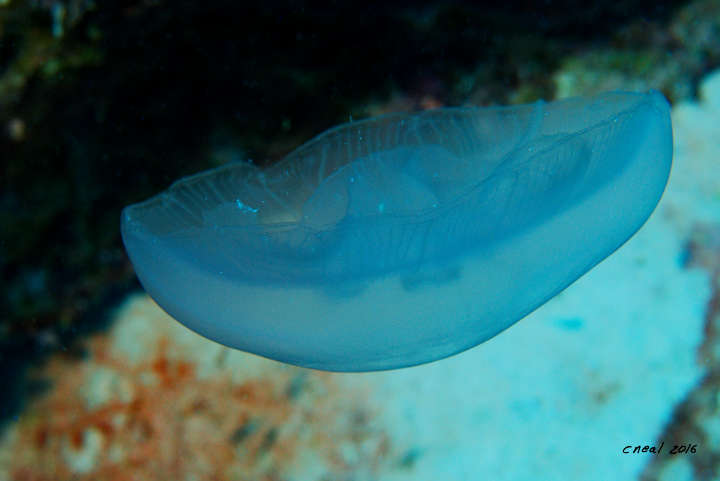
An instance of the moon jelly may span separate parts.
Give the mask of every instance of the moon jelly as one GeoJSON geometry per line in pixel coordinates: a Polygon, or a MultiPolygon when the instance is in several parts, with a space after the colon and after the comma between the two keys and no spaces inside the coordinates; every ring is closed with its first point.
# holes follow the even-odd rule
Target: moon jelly
{"type": "Polygon", "coordinates": [[[394,114],[342,125],[317,136],[271,167],[262,169],[247,163],[231,164],[180,180],[153,198],[126,208],[122,215],[122,237],[138,276],[148,293],[173,317],[200,334],[225,345],[292,364],[333,371],[369,371],[409,366],[450,356],[492,338],[554,296],[628,240],[648,218],[662,195],[671,167],[672,137],[668,103],[659,92],[642,93],[610,92],[593,97],[500,108],[447,108],[415,114],[394,114]]]}

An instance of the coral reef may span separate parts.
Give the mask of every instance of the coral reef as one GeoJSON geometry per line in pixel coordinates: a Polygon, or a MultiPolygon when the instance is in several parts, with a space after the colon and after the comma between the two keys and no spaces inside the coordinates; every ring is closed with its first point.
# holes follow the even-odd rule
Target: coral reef
{"type": "Polygon", "coordinates": [[[340,389],[332,376],[255,360],[253,356],[233,352],[186,332],[144,296],[134,296],[118,313],[118,327],[108,334],[88,338],[82,359],[58,355],[35,375],[47,380],[46,391],[34,400],[0,445],[0,478],[15,481],[37,481],[63,479],[107,481],[137,479],[244,479],[263,480],[300,479],[351,479],[372,479],[390,453],[389,439],[373,419],[373,413],[361,388],[340,389]],[[144,338],[125,348],[116,344],[125,335],[127,341],[144,328],[144,338]],[[192,335],[190,345],[183,341],[187,334],[192,335]],[[157,329],[147,330],[148,322],[157,329]]]}
{"type": "Polygon", "coordinates": [[[651,88],[660,89],[674,102],[693,99],[699,78],[720,64],[720,4],[713,0],[699,0],[684,6],[666,23],[645,18],[625,25],[615,33],[613,40],[603,45],[580,51],[563,59],[561,65],[553,75],[557,96],[563,97],[617,89],[640,90],[651,88]]]}

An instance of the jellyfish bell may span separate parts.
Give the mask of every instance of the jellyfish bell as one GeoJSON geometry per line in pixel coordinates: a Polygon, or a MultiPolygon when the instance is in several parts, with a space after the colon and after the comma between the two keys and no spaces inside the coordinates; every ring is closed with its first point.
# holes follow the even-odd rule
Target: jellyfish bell
{"type": "Polygon", "coordinates": [[[613,92],[590,97],[512,107],[439,109],[416,114],[393,114],[335,127],[298,148],[279,163],[264,169],[248,164],[231,164],[181,180],[153,198],[126,208],[122,215],[122,237],[142,285],[163,309],[187,327],[222,344],[291,364],[333,371],[368,371],[403,367],[441,359],[474,346],[498,334],[558,293],[628,240],[651,214],[663,192],[671,167],[672,137],[668,104],[659,92],[642,93],[613,92]]]}

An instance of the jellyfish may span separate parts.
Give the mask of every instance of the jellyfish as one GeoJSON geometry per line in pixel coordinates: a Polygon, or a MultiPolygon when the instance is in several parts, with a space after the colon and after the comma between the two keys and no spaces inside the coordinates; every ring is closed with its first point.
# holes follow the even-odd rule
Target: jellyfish
{"type": "Polygon", "coordinates": [[[250,163],[233,163],[182,179],[152,198],[125,208],[121,216],[122,239],[142,286],[167,313],[199,334],[224,345],[294,365],[329,371],[371,371],[405,367],[445,358],[489,340],[553,297],[625,243],[646,221],[662,196],[671,168],[672,134],[668,103],[658,91],[642,93],[618,92],[517,106],[445,108],[412,114],[391,114],[341,125],[317,136],[274,165],[262,168],[250,163]]]}

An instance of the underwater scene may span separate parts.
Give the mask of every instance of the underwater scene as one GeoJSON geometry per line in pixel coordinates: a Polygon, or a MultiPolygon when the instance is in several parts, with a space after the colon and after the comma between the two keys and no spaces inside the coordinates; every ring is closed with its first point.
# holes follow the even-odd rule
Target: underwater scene
{"type": "Polygon", "coordinates": [[[720,481],[720,1],[397,1],[373,5],[366,2],[130,0],[0,0],[0,481],[240,480],[245,481],[585,481],[720,481]]]}

